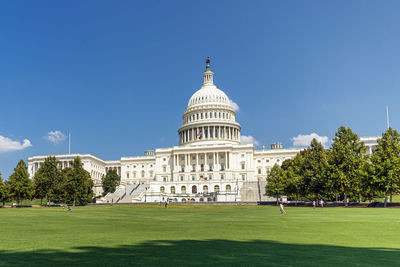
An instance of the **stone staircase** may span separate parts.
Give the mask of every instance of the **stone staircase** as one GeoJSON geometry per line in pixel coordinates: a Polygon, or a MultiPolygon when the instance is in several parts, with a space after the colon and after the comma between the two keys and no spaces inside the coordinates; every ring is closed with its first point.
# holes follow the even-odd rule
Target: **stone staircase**
{"type": "Polygon", "coordinates": [[[149,187],[149,185],[147,184],[132,184],[128,185],[120,185],[114,193],[109,193],[98,202],[107,203],[125,203],[140,202],[142,201],[142,197],[149,187]]]}
{"type": "Polygon", "coordinates": [[[120,203],[127,203],[138,202],[142,202],[144,193],[148,190],[149,186],[148,184],[140,184],[134,188],[130,193],[125,195],[119,202],[120,203]]]}

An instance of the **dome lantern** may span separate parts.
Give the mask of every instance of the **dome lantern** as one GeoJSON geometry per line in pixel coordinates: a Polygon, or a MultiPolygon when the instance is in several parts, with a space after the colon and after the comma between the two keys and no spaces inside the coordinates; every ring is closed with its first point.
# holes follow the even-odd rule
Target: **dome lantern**
{"type": "Polygon", "coordinates": [[[210,68],[210,59],[211,58],[207,57],[206,62],[206,69],[204,73],[203,72],[203,76],[204,82],[203,80],[203,85],[213,85],[213,73],[210,68]]]}

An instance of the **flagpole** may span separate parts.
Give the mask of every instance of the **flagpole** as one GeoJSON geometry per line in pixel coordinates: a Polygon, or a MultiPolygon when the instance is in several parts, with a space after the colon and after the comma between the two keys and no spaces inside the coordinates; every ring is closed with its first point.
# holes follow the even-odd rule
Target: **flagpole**
{"type": "Polygon", "coordinates": [[[68,153],[71,154],[70,150],[71,140],[71,135],[69,132],[69,140],[68,144],[69,142],[68,149],[68,153]]]}
{"type": "Polygon", "coordinates": [[[386,114],[387,112],[386,116],[387,114],[387,127],[389,130],[390,125],[389,120],[389,115],[388,104],[386,108],[386,114]]]}

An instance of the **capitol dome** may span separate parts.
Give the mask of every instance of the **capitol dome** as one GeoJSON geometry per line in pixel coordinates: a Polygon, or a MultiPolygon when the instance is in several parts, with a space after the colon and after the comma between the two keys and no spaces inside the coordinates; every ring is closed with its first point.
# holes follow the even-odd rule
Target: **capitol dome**
{"type": "Polygon", "coordinates": [[[216,87],[213,81],[213,73],[210,68],[210,61],[207,57],[206,65],[206,69],[203,75],[203,84],[200,89],[193,94],[188,103],[187,108],[182,117],[183,119],[183,125],[178,129],[180,145],[208,141],[222,143],[220,142],[236,143],[240,143],[240,135],[241,125],[235,121],[236,113],[231,104],[228,96],[221,90],[216,87]]]}

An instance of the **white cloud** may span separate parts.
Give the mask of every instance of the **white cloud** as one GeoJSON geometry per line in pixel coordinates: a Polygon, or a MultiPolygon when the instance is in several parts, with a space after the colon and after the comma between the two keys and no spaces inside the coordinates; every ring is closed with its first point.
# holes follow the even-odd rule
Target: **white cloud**
{"type": "Polygon", "coordinates": [[[21,144],[21,142],[12,140],[12,139],[2,136],[0,136],[0,153],[3,152],[7,152],[21,150],[32,146],[31,142],[27,139],[24,139],[21,144]]]}
{"type": "Polygon", "coordinates": [[[308,147],[311,143],[312,139],[314,139],[314,138],[319,142],[320,142],[325,148],[327,144],[329,140],[330,139],[326,136],[319,136],[319,135],[315,133],[310,133],[312,134],[304,135],[299,134],[298,136],[294,137],[291,139],[293,142],[293,146],[298,147],[308,147]]]}
{"type": "Polygon", "coordinates": [[[253,144],[257,146],[260,144],[258,140],[256,140],[253,136],[249,136],[241,135],[240,139],[241,143],[246,144],[253,144]]]}
{"type": "Polygon", "coordinates": [[[56,131],[52,131],[48,132],[48,135],[44,138],[46,139],[54,144],[57,144],[66,139],[66,135],[61,132],[62,131],[57,130],[56,131]]]}
{"type": "Polygon", "coordinates": [[[230,99],[230,103],[233,108],[236,112],[238,112],[240,108],[239,107],[237,103],[231,100],[230,99]]]}

